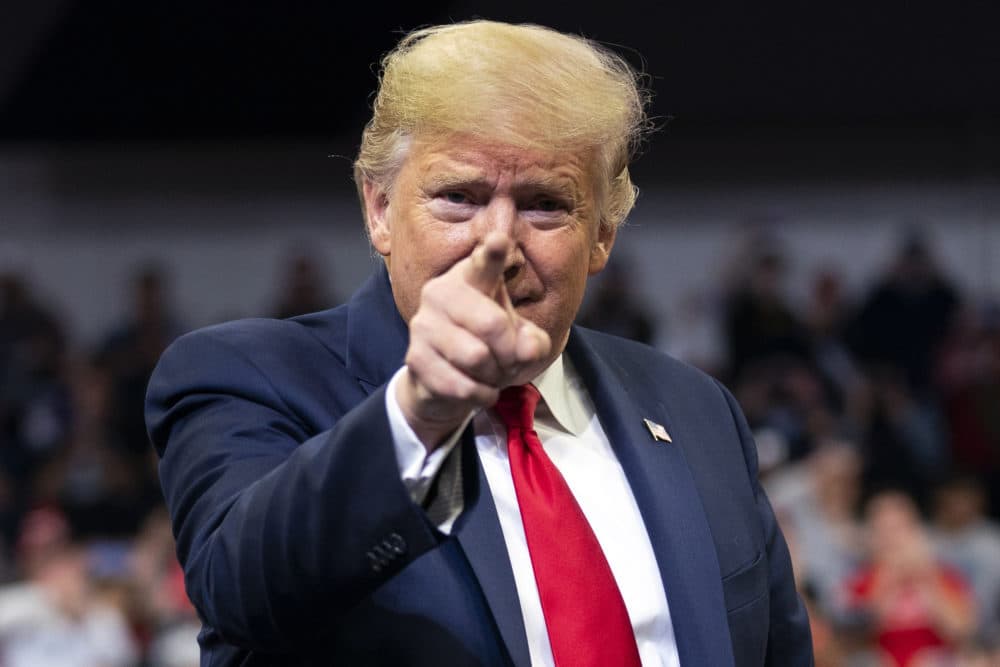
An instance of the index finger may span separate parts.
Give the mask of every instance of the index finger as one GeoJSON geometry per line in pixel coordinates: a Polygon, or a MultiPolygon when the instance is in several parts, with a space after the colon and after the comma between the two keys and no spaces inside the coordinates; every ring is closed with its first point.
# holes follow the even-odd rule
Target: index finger
{"type": "Polygon", "coordinates": [[[499,232],[492,232],[470,254],[464,275],[466,281],[487,296],[493,297],[505,268],[507,256],[510,250],[511,240],[505,235],[499,232]]]}

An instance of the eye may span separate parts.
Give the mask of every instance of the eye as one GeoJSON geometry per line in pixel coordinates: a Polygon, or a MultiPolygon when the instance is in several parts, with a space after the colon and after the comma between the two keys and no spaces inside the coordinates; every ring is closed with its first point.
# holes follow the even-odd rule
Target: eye
{"type": "Polygon", "coordinates": [[[568,203],[560,199],[562,198],[542,196],[530,201],[527,210],[537,213],[546,214],[554,214],[569,211],[570,207],[568,203]]]}
{"type": "Polygon", "coordinates": [[[438,196],[453,204],[466,204],[471,202],[470,198],[464,193],[460,191],[445,191],[438,196]]]}

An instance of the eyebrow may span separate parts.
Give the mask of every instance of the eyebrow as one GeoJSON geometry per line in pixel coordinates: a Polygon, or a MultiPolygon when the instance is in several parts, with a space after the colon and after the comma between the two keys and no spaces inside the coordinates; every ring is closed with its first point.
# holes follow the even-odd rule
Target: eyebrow
{"type": "Polygon", "coordinates": [[[580,187],[571,177],[539,175],[529,177],[515,184],[514,188],[515,192],[544,192],[569,198],[575,201],[580,193],[580,187]]]}
{"type": "MultiPolygon", "coordinates": [[[[530,175],[514,184],[513,189],[516,194],[545,192],[575,200],[579,197],[580,189],[573,179],[565,176],[535,175],[530,175]]],[[[476,170],[472,169],[464,173],[454,171],[433,173],[424,180],[423,187],[426,191],[439,191],[451,188],[463,187],[475,190],[488,190],[493,188],[493,183],[476,170]]]]}
{"type": "Polygon", "coordinates": [[[471,187],[477,189],[485,189],[493,187],[489,181],[482,175],[474,171],[464,173],[446,172],[433,174],[424,179],[423,185],[424,189],[435,191],[459,186],[466,187],[471,187]]]}

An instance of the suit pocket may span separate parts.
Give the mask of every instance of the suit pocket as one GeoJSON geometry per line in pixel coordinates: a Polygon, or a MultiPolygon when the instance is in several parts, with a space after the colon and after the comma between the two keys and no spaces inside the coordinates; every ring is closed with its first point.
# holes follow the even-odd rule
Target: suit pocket
{"type": "Polygon", "coordinates": [[[766,593],[768,582],[766,562],[763,552],[759,552],[752,562],[723,577],[722,581],[727,613],[731,613],[754,602],[766,593]]]}

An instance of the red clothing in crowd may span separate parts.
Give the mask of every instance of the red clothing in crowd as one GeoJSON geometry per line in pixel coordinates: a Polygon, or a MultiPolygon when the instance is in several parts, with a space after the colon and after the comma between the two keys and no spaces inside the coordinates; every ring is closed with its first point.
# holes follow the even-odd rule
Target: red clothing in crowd
{"type": "Polygon", "coordinates": [[[937,586],[939,594],[953,599],[959,604],[971,604],[971,591],[959,573],[943,565],[938,565],[935,570],[926,576],[935,578],[933,582],[923,581],[899,581],[891,583],[892,589],[881,592],[888,598],[880,602],[875,599],[880,587],[885,583],[880,580],[887,575],[884,567],[870,566],[858,573],[848,584],[851,606],[860,609],[868,608],[874,612],[876,640],[880,648],[900,667],[910,667],[922,652],[929,649],[952,649],[951,642],[935,628],[933,603],[925,592],[929,586],[937,586]]]}

